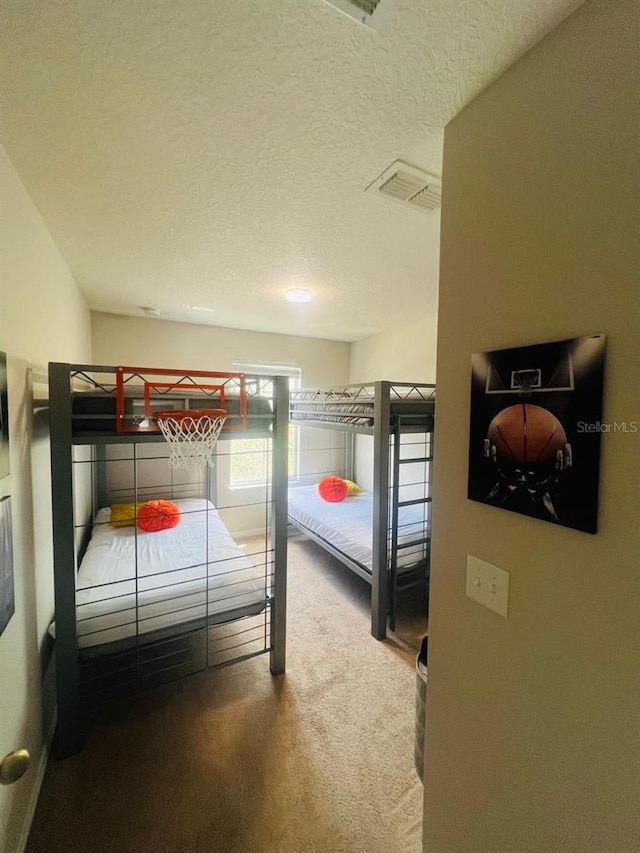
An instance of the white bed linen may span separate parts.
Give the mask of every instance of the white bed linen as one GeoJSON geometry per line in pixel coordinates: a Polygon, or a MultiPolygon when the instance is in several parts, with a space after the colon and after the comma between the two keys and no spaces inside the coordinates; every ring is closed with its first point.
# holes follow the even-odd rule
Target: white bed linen
{"type": "MultiPolygon", "coordinates": [[[[320,497],[316,485],[291,487],[288,494],[289,504],[288,512],[291,517],[324,539],[337,549],[365,567],[368,571],[372,571],[373,515],[373,496],[366,492],[347,497],[341,502],[328,502],[320,497]]],[[[425,537],[427,528],[422,512],[414,507],[400,507],[399,512],[399,527],[398,544],[404,544],[425,537]]],[[[398,570],[407,569],[425,557],[425,544],[419,544],[398,550],[398,570]]]]}
{"type": "MultiPolygon", "coordinates": [[[[156,532],[144,532],[134,527],[112,528],[109,523],[110,508],[101,509],[96,516],[90,541],[78,572],[76,601],[78,646],[83,648],[147,633],[185,622],[244,608],[257,607],[265,602],[265,578],[233,540],[213,504],[203,499],[185,499],[174,501],[181,511],[180,523],[175,528],[156,532]]],[[[49,629],[55,637],[55,622],[49,629]]]]}

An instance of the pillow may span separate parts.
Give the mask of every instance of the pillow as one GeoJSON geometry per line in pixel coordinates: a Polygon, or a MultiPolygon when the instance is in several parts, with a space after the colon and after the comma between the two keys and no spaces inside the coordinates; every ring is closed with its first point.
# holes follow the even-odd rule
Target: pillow
{"type": "Polygon", "coordinates": [[[348,490],[348,496],[352,496],[357,495],[363,493],[364,490],[354,482],[346,479],[343,481],[347,484],[348,490]]]}
{"type": "Polygon", "coordinates": [[[180,521],[180,508],[174,503],[167,500],[151,500],[142,504],[138,511],[137,524],[140,529],[146,532],[156,532],[176,527],[180,521]]]}
{"type": "Polygon", "coordinates": [[[348,493],[348,485],[344,480],[336,476],[332,475],[324,478],[318,483],[318,490],[320,497],[329,502],[339,502],[345,499],[348,493]]]}
{"type": "Polygon", "coordinates": [[[136,509],[138,509],[142,506],[142,502],[136,503],[131,503],[113,504],[110,508],[110,526],[116,528],[134,526],[135,524],[136,509]]]}

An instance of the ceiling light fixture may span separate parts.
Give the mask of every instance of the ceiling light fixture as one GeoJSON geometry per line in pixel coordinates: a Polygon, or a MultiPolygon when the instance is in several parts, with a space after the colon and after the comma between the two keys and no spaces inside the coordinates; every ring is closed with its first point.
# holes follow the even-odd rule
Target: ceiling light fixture
{"type": "Polygon", "coordinates": [[[191,310],[205,312],[215,313],[216,309],[208,307],[193,305],[187,305],[183,306],[188,310],[191,310]]]}
{"type": "Polygon", "coordinates": [[[301,303],[310,301],[312,297],[311,293],[308,289],[300,288],[292,288],[287,290],[285,296],[288,301],[301,303]]]}

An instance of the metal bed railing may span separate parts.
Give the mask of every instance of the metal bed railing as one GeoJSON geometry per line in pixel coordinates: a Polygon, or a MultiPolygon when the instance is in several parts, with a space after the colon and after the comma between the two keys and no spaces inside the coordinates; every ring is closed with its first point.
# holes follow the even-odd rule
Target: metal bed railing
{"type": "MultiPolygon", "coordinates": [[[[314,388],[297,389],[291,392],[290,397],[292,404],[305,401],[320,402],[330,405],[357,401],[374,403],[377,382],[345,385],[328,389],[314,388]]],[[[426,383],[394,382],[388,382],[388,392],[390,399],[402,401],[410,399],[426,402],[435,400],[435,385],[426,383]]]]}
{"type": "Polygon", "coordinates": [[[348,385],[327,389],[308,388],[292,391],[290,398],[290,414],[292,422],[302,422],[326,428],[338,428],[373,434],[377,422],[391,414],[412,413],[413,422],[405,421],[405,429],[429,428],[429,420],[433,415],[435,400],[435,385],[416,383],[380,382],[348,385]],[[385,414],[380,404],[381,394],[389,413],[385,414]]]}

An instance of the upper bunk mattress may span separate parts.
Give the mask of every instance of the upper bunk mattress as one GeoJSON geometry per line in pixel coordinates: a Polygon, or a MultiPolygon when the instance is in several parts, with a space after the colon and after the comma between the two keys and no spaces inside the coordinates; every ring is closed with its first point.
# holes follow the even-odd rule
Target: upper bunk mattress
{"type": "MultiPolygon", "coordinates": [[[[234,541],[212,503],[203,499],[174,500],[181,512],[180,523],[175,528],[147,533],[134,526],[113,528],[110,524],[110,508],[103,508],[97,513],[88,546],[77,575],[76,609],[78,646],[84,648],[142,635],[175,629],[184,624],[211,624],[262,610],[266,601],[266,584],[264,571],[260,572],[234,541]]],[[[55,622],[49,632],[55,637],[55,622]]]]}
{"type": "MultiPolygon", "coordinates": [[[[339,502],[327,502],[318,495],[317,485],[290,487],[288,494],[289,505],[288,509],[289,517],[316,535],[372,573],[373,523],[373,496],[366,492],[350,496],[339,502]]],[[[416,506],[399,507],[398,538],[398,571],[407,570],[426,558],[426,543],[422,542],[412,545],[414,541],[426,539],[428,532],[429,519],[416,506]]]]}

